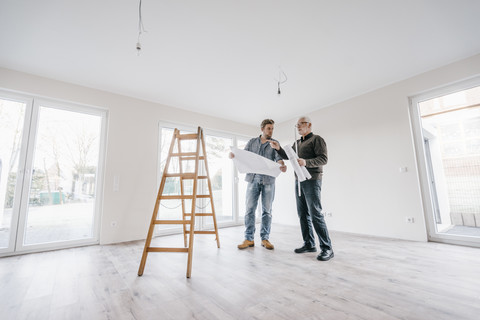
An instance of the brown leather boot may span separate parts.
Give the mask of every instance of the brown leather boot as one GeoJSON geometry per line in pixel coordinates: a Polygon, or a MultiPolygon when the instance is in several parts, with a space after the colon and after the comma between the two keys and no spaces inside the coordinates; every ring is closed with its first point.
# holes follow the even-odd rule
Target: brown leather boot
{"type": "Polygon", "coordinates": [[[243,243],[242,243],[237,246],[239,250],[240,249],[244,249],[249,247],[253,247],[254,245],[254,241],[246,240],[244,240],[243,243]]]}
{"type": "Polygon", "coordinates": [[[262,240],[262,241],[261,245],[267,249],[271,250],[274,249],[273,243],[272,245],[269,241],[270,240],[262,240]]]}

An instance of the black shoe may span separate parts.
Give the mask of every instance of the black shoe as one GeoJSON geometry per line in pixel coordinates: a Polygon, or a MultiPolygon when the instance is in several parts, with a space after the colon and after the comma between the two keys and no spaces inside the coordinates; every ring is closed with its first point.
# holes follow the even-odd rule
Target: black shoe
{"type": "Polygon", "coordinates": [[[323,261],[327,261],[334,257],[334,253],[333,250],[329,249],[325,249],[317,256],[317,260],[323,261]]]}
{"type": "Polygon", "coordinates": [[[304,246],[301,247],[294,250],[295,253],[300,253],[311,252],[315,252],[318,250],[314,247],[308,247],[304,245],[304,246]]]}

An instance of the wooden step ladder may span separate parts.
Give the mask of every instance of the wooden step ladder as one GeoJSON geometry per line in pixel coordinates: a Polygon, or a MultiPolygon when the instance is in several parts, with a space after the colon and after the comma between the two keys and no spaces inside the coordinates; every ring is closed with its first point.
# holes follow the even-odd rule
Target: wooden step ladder
{"type": "Polygon", "coordinates": [[[213,199],[211,182],[208,169],[204,137],[202,128],[198,126],[198,130],[196,134],[180,134],[179,129],[174,129],[173,135],[155,204],[138,272],[139,277],[143,275],[147,257],[149,252],[183,252],[188,253],[186,278],[190,278],[191,274],[194,238],[194,234],[216,234],[217,248],[220,248],[219,238],[213,199]],[[155,225],[161,225],[164,224],[183,224],[184,248],[150,247],[155,225]],[[158,219],[158,212],[161,200],[172,200],[174,199],[181,200],[182,212],[182,220],[162,220],[158,219]],[[214,231],[203,231],[195,230],[195,216],[209,216],[213,217],[214,231]],[[180,188],[180,195],[163,195],[167,178],[179,178],[180,188]],[[197,206],[195,200],[205,198],[210,200],[211,213],[196,213],[197,206]],[[192,152],[182,152],[181,142],[184,140],[196,140],[196,151],[192,152]],[[207,180],[208,194],[198,194],[198,180],[207,180]],[[182,161],[194,161],[194,172],[184,172],[182,161]],[[185,194],[184,183],[185,180],[193,180],[193,187],[192,194],[185,194]],[[172,158],[178,158],[178,162],[179,172],[169,172],[172,158]],[[206,175],[199,175],[199,167],[200,161],[203,161],[206,175]],[[186,210],[185,200],[192,200],[191,211],[187,213],[186,210]],[[175,145],[177,145],[177,152],[174,152],[175,145]]]}

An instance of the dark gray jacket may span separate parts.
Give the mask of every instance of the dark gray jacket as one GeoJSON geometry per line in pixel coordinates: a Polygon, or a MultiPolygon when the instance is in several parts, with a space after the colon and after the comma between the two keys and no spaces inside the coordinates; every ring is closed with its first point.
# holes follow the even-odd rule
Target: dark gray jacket
{"type": "MultiPolygon", "coordinates": [[[[325,142],[323,138],[318,135],[314,135],[312,132],[307,135],[297,140],[299,152],[297,153],[298,157],[306,160],[306,167],[308,171],[312,177],[308,180],[321,180],[323,173],[323,166],[327,164],[328,160],[327,151],[327,147],[325,142]]],[[[288,159],[288,158],[284,150],[281,148],[276,152],[284,159],[288,159]]],[[[296,147],[295,142],[292,147],[296,153],[296,147]]]]}

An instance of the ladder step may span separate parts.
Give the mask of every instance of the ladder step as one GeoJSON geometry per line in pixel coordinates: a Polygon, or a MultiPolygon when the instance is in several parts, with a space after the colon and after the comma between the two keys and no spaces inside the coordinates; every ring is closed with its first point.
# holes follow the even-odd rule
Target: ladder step
{"type": "MultiPolygon", "coordinates": [[[[208,179],[208,176],[199,176],[201,175],[197,176],[198,179],[208,179]]],[[[184,179],[194,179],[194,175],[192,174],[191,178],[190,176],[186,177],[181,177],[184,179]]]]}
{"type": "Polygon", "coordinates": [[[197,140],[198,138],[198,134],[180,134],[176,136],[178,137],[177,138],[181,140],[197,140]]]}
{"type": "MultiPolygon", "coordinates": [[[[216,234],[216,232],[214,231],[194,231],[194,234],[216,234]]],[[[186,229],[186,233],[188,233],[191,231],[187,230],[186,229]]]]}
{"type": "Polygon", "coordinates": [[[160,196],[159,200],[172,200],[189,199],[193,199],[193,196],[191,195],[164,195],[160,196]]]}
{"type": "MultiPolygon", "coordinates": [[[[182,158],[179,160],[195,160],[197,155],[196,152],[182,152],[180,153],[174,153],[170,154],[170,156],[174,157],[178,157],[182,158]]],[[[199,155],[199,159],[203,160],[205,157],[201,155],[199,155]]]]}
{"type": "MultiPolygon", "coordinates": [[[[193,173],[164,173],[163,176],[166,177],[180,177],[184,179],[195,179],[195,174],[193,173]]],[[[200,176],[200,175],[196,177],[200,179],[206,179],[209,177],[207,176],[200,176]]]]}
{"type": "MultiPolygon", "coordinates": [[[[186,156],[180,156],[180,160],[184,161],[191,160],[196,160],[196,157],[194,156],[190,156],[184,157],[186,156]]],[[[199,156],[199,160],[203,160],[206,158],[203,156],[199,156]]]]}
{"type": "Polygon", "coordinates": [[[148,247],[147,250],[149,252],[188,252],[188,248],[176,248],[158,247],[148,247]]]}
{"type": "MultiPolygon", "coordinates": [[[[213,213],[195,213],[195,216],[213,216],[213,213]]],[[[189,213],[185,213],[185,216],[190,216],[193,214],[189,213]]]]}
{"type": "Polygon", "coordinates": [[[196,156],[196,152],[182,152],[180,153],[171,153],[170,156],[196,156]]]}
{"type": "Polygon", "coordinates": [[[155,219],[154,224],[191,224],[191,221],[187,220],[156,220],[155,219]]]}
{"type": "Polygon", "coordinates": [[[163,176],[166,177],[181,177],[185,179],[193,179],[195,178],[195,174],[193,173],[164,173],[163,176]]]}
{"type": "MultiPolygon", "coordinates": [[[[166,200],[170,200],[187,199],[193,199],[193,195],[164,195],[160,196],[160,199],[166,200]]],[[[212,196],[208,195],[197,195],[196,198],[209,198],[212,196]]]]}

